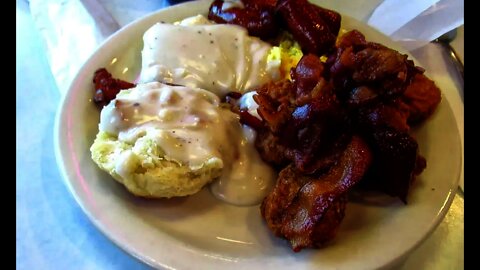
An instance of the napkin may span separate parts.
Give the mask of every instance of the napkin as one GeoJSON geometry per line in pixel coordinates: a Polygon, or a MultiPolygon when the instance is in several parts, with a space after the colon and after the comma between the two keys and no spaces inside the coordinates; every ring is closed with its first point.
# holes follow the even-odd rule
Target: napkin
{"type": "Polygon", "coordinates": [[[381,32],[389,36],[394,40],[402,43],[403,47],[410,51],[423,46],[433,40],[434,40],[443,34],[464,24],[464,0],[431,0],[415,1],[393,0],[385,0],[376,8],[367,23],[381,32]]]}
{"type": "MultiPolygon", "coordinates": [[[[30,8],[33,19],[44,40],[52,73],[59,89],[62,93],[67,90],[74,77],[83,64],[102,42],[117,29],[149,13],[169,5],[168,0],[138,0],[134,1],[122,0],[30,0],[30,8]]],[[[312,2],[350,16],[367,23],[394,39],[402,43],[406,49],[411,50],[422,46],[446,32],[464,23],[463,0],[428,0],[416,1],[394,0],[309,0],[312,2]]]]}
{"type": "Polygon", "coordinates": [[[102,43],[108,37],[120,28],[133,21],[149,13],[169,5],[166,0],[138,0],[134,1],[118,0],[101,1],[97,0],[30,0],[30,12],[37,28],[43,38],[50,67],[59,91],[63,93],[67,91],[75,76],[88,58],[102,43]]]}
{"type": "Polygon", "coordinates": [[[46,52],[52,73],[59,89],[62,93],[67,90],[71,82],[81,66],[94,51],[100,43],[104,40],[106,36],[96,24],[95,20],[89,13],[81,1],[48,0],[50,1],[30,0],[30,7],[31,13],[37,27],[43,36],[46,47],[46,52]]]}

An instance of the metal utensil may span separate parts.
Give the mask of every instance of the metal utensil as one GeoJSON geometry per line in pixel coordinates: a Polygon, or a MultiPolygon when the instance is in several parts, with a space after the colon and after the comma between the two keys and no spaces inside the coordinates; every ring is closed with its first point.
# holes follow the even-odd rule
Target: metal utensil
{"type": "Polygon", "coordinates": [[[453,29],[434,40],[434,42],[439,44],[443,46],[448,52],[448,56],[449,55],[452,62],[461,76],[462,80],[463,83],[464,80],[464,65],[461,61],[457,53],[454,49],[450,44],[451,41],[455,39],[457,33],[456,29],[453,29]]]}
{"type": "MultiPolygon", "coordinates": [[[[459,57],[457,53],[454,49],[450,44],[450,42],[454,40],[457,34],[456,28],[442,35],[433,41],[434,42],[439,44],[443,46],[447,51],[450,57],[449,58],[452,62],[461,76],[462,80],[462,86],[464,82],[464,66],[459,57]]],[[[464,191],[464,185],[463,176],[459,185],[459,192],[460,190],[463,197],[464,191]]],[[[463,100],[463,94],[462,96],[461,94],[462,98],[463,100]]]]}

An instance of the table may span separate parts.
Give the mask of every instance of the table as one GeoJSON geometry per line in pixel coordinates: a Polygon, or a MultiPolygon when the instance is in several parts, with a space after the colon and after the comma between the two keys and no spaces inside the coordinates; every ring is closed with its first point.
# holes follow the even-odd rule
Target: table
{"type": "MultiPolygon", "coordinates": [[[[53,143],[53,126],[56,109],[61,97],[51,73],[41,38],[34,26],[27,1],[17,1],[16,13],[17,17],[16,100],[16,165],[17,184],[16,189],[16,245],[16,259],[17,269],[148,269],[148,267],[125,253],[108,240],[102,233],[95,228],[73,199],[62,180],[56,164],[53,143]]],[[[400,265],[394,269],[464,269],[464,193],[458,192],[448,213],[443,221],[427,240],[423,243],[400,265]]],[[[430,73],[433,80],[443,80],[453,89],[460,89],[451,79],[456,76],[455,71],[444,59],[437,57],[443,53],[437,44],[429,44],[412,53],[430,73]]],[[[457,92],[452,90],[446,93],[452,101],[455,115],[459,123],[459,128],[463,140],[463,103],[457,92]]],[[[458,37],[453,43],[463,57],[463,26],[458,37]]]]}

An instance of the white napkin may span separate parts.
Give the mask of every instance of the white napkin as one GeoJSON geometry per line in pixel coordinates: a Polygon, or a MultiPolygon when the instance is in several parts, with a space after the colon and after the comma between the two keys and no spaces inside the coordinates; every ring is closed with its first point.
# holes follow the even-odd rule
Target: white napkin
{"type": "Polygon", "coordinates": [[[376,8],[372,15],[368,21],[368,24],[382,31],[385,35],[390,35],[413,19],[417,16],[422,12],[440,0],[409,1],[399,0],[386,0],[376,8]]]}
{"type": "Polygon", "coordinates": [[[386,0],[375,9],[372,15],[368,20],[368,24],[399,42],[408,50],[413,50],[420,47],[437,38],[441,35],[464,24],[464,0],[431,0],[415,1],[393,0],[386,0]]]}
{"type": "Polygon", "coordinates": [[[105,39],[100,30],[96,25],[95,21],[80,1],[48,0],[50,1],[30,0],[30,10],[37,27],[43,36],[46,46],[48,60],[59,90],[63,93],[67,90],[71,82],[81,66],[97,47],[105,39]]]}
{"type": "Polygon", "coordinates": [[[63,93],[66,92],[78,71],[88,58],[106,38],[125,25],[142,16],[168,5],[166,0],[138,0],[134,1],[120,0],[99,1],[95,0],[30,0],[30,9],[32,17],[46,44],[46,51],[51,70],[59,90],[63,93]]]}

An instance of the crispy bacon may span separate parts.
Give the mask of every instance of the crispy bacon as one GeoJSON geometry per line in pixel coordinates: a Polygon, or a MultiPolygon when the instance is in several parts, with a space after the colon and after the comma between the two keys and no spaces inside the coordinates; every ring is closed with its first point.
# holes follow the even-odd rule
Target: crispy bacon
{"type": "Polygon", "coordinates": [[[264,200],[261,207],[262,214],[273,233],[289,240],[295,252],[307,247],[321,247],[334,237],[343,218],[347,199],[346,193],[353,187],[377,190],[399,198],[406,204],[409,189],[416,176],[426,168],[426,161],[418,152],[418,144],[408,133],[411,125],[424,120],[434,111],[441,99],[440,91],[430,79],[404,55],[377,43],[367,42],[359,31],[351,31],[339,40],[336,50],[329,55],[326,64],[321,63],[317,55],[307,54],[303,56],[296,68],[291,71],[292,82],[276,82],[259,88],[255,99],[259,105],[258,112],[262,119],[261,125],[256,124],[258,135],[255,145],[263,159],[278,168],[282,168],[275,188],[264,200]]]}
{"type": "Polygon", "coordinates": [[[361,129],[368,127],[368,133],[375,129],[376,127],[380,127],[387,126],[401,132],[407,132],[411,129],[407,122],[409,115],[409,111],[405,108],[403,104],[398,104],[402,102],[398,99],[391,102],[381,102],[370,105],[366,105],[361,107],[358,112],[357,118],[361,129]]]}
{"type": "Polygon", "coordinates": [[[275,7],[276,1],[253,1],[244,0],[240,2],[245,6],[243,8],[239,7],[224,8],[224,4],[229,1],[218,0],[214,0],[209,9],[208,19],[215,21],[216,23],[231,24],[239,25],[247,29],[250,35],[259,37],[265,39],[272,37],[277,33],[278,29],[275,18],[275,7]]]}
{"type": "Polygon", "coordinates": [[[335,42],[338,35],[341,23],[341,15],[335,11],[323,8],[310,3],[306,0],[242,0],[236,6],[228,7],[230,1],[218,0],[214,0],[210,6],[208,16],[209,19],[218,23],[233,24],[241,26],[247,29],[250,35],[259,37],[265,40],[274,37],[277,33],[279,28],[279,24],[286,28],[295,38],[301,46],[303,51],[307,53],[314,53],[320,55],[324,54],[334,49],[335,42]]]}
{"type": "Polygon", "coordinates": [[[255,142],[255,146],[259,153],[262,159],[269,164],[276,168],[281,169],[290,163],[290,161],[287,155],[287,147],[280,143],[278,137],[274,135],[270,130],[264,129],[257,129],[257,136],[255,142]]]}
{"type": "Polygon", "coordinates": [[[408,123],[412,125],[420,123],[426,119],[434,112],[441,100],[441,94],[440,89],[436,86],[434,82],[428,78],[423,74],[416,74],[411,84],[408,85],[401,99],[407,109],[409,113],[408,123]]]}
{"type": "MultiPolygon", "coordinates": [[[[300,61],[293,73],[294,82],[285,81],[268,84],[258,89],[254,99],[259,105],[258,112],[264,122],[264,128],[278,138],[274,141],[279,143],[285,151],[284,157],[296,164],[296,169],[305,173],[310,173],[328,168],[338,157],[338,152],[344,148],[350,136],[346,131],[348,124],[346,112],[341,106],[335,95],[332,85],[322,77],[323,69],[319,58],[312,55],[304,55],[300,61]]],[[[261,153],[270,153],[271,144],[259,142],[257,147],[261,153]]],[[[258,137],[257,141],[271,136],[267,135],[258,137]]],[[[265,160],[276,160],[270,157],[264,157],[265,160]]]]}
{"type": "Polygon", "coordinates": [[[341,23],[341,16],[338,12],[315,5],[311,4],[312,7],[319,15],[328,26],[330,31],[336,36],[338,35],[340,29],[341,23]]]}
{"type": "Polygon", "coordinates": [[[114,78],[112,76],[104,67],[99,69],[94,72],[93,82],[95,86],[95,91],[93,100],[98,106],[102,107],[108,104],[111,100],[115,99],[116,96],[120,90],[135,87],[135,84],[129,82],[114,78]]]}
{"type": "Polygon", "coordinates": [[[344,35],[340,38],[336,52],[330,56],[326,64],[329,70],[328,74],[332,79],[336,88],[340,98],[344,99],[352,105],[358,105],[366,101],[371,101],[377,99],[391,99],[402,95],[416,74],[421,74],[423,70],[414,66],[413,62],[407,59],[407,55],[403,54],[377,43],[367,42],[362,34],[359,31],[353,30],[344,35]]]}
{"type": "Polygon", "coordinates": [[[292,114],[291,123],[286,130],[287,134],[291,135],[288,139],[283,141],[290,146],[292,154],[291,159],[296,165],[297,169],[306,173],[310,173],[327,168],[337,158],[336,154],[338,149],[345,147],[349,134],[347,133],[348,127],[347,115],[338,102],[333,93],[333,88],[323,89],[319,95],[309,103],[296,108],[292,114]]]}
{"type": "Polygon", "coordinates": [[[252,97],[259,106],[260,107],[256,110],[266,124],[265,127],[275,134],[278,134],[290,116],[290,115],[293,110],[293,104],[295,96],[294,84],[287,80],[269,83],[268,83],[257,89],[257,94],[252,97]]]}
{"type": "Polygon", "coordinates": [[[354,136],[335,164],[325,173],[317,177],[305,175],[296,170],[295,166],[291,165],[282,170],[274,190],[265,198],[261,206],[261,212],[266,221],[269,228],[278,236],[283,237],[289,240],[295,253],[306,247],[320,247],[334,238],[345,213],[347,191],[361,180],[371,161],[371,154],[369,148],[361,138],[354,136]]]}
{"type": "Polygon", "coordinates": [[[320,62],[318,57],[312,54],[307,54],[301,58],[296,67],[293,71],[291,76],[293,80],[296,84],[296,93],[297,103],[307,103],[300,100],[309,97],[310,93],[322,78],[324,70],[323,64],[320,62]]]}
{"type": "Polygon", "coordinates": [[[240,123],[245,124],[257,130],[260,129],[263,125],[262,121],[257,118],[249,113],[247,110],[241,110],[239,111],[240,119],[240,123]]]}
{"type": "Polygon", "coordinates": [[[418,143],[407,133],[398,131],[390,127],[376,127],[369,135],[365,136],[373,153],[373,162],[372,166],[360,184],[363,188],[382,191],[389,195],[398,197],[405,203],[407,203],[407,196],[410,185],[415,180],[415,175],[421,173],[426,165],[423,158],[418,158],[418,143]]]}
{"type": "Polygon", "coordinates": [[[337,48],[342,49],[348,48],[349,47],[364,46],[368,45],[364,35],[359,31],[354,29],[344,34],[338,39],[337,44],[337,48]]]}
{"type": "Polygon", "coordinates": [[[306,0],[279,0],[277,4],[277,11],[281,20],[288,30],[299,44],[304,52],[322,55],[331,51],[334,47],[340,26],[341,16],[336,12],[319,7],[310,3],[306,0]]]}

